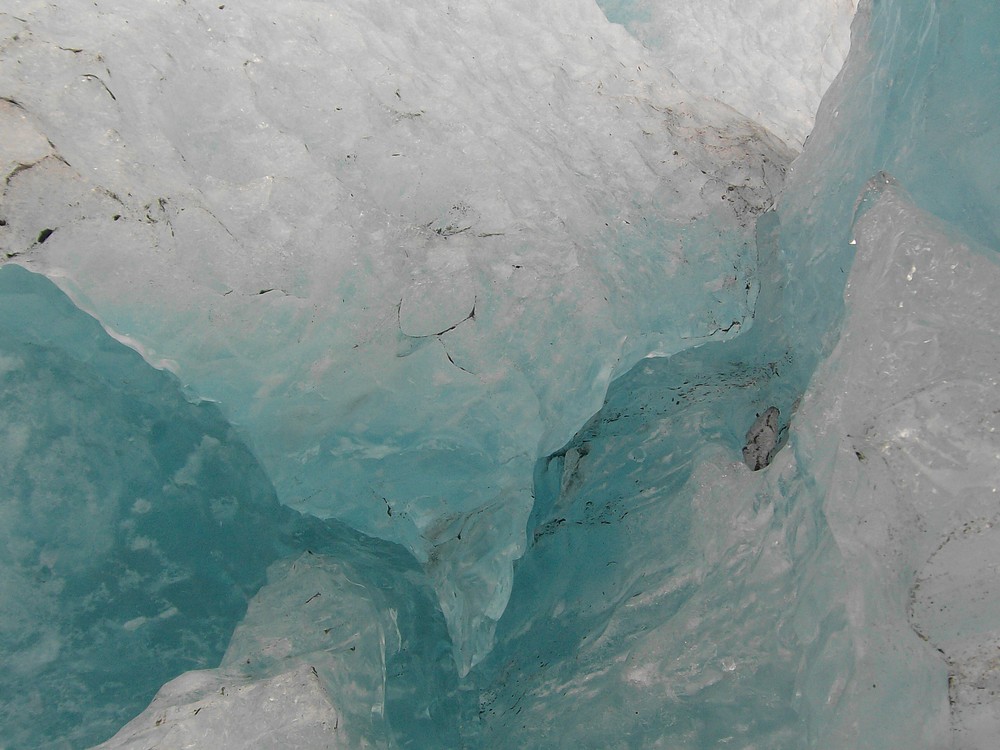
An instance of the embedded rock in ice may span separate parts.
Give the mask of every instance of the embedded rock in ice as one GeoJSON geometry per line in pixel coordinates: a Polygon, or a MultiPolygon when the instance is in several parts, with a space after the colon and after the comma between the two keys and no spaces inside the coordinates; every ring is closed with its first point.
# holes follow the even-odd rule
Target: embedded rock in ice
{"type": "Polygon", "coordinates": [[[642,46],[585,0],[461,7],[427,0],[407,10],[377,2],[120,3],[71,0],[56,7],[18,0],[2,25],[0,126],[17,137],[4,140],[3,244],[9,256],[56,279],[81,305],[155,364],[171,368],[195,396],[217,401],[266,468],[283,503],[406,546],[426,565],[451,628],[458,663],[464,671],[490,648],[493,626],[506,603],[531,501],[531,468],[536,457],[555,449],[599,406],[611,377],[650,353],[668,354],[697,342],[734,336],[751,316],[756,288],[753,218],[772,205],[792,153],[775,138],[726,107],[690,94],[642,46]]]}
{"type": "Polygon", "coordinates": [[[768,408],[757,417],[746,436],[746,443],[742,451],[744,463],[752,470],[756,471],[766,467],[770,462],[774,451],[777,445],[780,430],[779,421],[780,411],[774,406],[768,408]]]}

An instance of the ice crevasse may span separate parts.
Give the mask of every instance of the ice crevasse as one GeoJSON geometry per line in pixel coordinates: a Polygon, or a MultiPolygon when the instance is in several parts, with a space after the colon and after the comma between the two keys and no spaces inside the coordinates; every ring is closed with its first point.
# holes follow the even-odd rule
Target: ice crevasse
{"type": "Polygon", "coordinates": [[[989,2],[837,2],[679,5],[571,2],[466,6],[437,3],[20,3],[0,13],[0,244],[0,376],[3,380],[0,612],[0,745],[7,747],[899,747],[988,747],[1000,730],[997,597],[998,441],[996,250],[1000,248],[995,92],[1000,86],[999,12],[989,2]]]}

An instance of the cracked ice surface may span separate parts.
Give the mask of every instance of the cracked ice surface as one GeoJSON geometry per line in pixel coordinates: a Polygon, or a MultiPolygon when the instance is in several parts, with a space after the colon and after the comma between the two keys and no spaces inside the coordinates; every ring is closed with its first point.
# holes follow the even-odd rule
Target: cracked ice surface
{"type": "Polygon", "coordinates": [[[561,445],[600,404],[610,378],[647,354],[669,354],[698,341],[735,335],[748,318],[756,291],[751,233],[754,216],[771,206],[793,152],[772,135],[726,108],[680,86],[659,59],[585,1],[462,7],[431,0],[415,8],[380,2],[267,4],[22,2],[0,16],[0,115],[5,133],[4,246],[9,256],[52,277],[115,335],[139,349],[150,362],[174,370],[195,397],[217,401],[259,457],[285,504],[405,545],[424,563],[437,588],[463,671],[486,652],[510,591],[511,563],[521,552],[535,458],[561,445]]]}

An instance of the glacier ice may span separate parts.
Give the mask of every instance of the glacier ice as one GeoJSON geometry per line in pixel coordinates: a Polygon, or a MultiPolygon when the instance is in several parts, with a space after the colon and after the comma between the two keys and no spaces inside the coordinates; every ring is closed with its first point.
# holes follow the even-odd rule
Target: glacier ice
{"type": "MultiPolygon", "coordinates": [[[[1000,320],[989,299],[1000,282],[995,250],[987,249],[917,207],[889,175],[874,177],[866,197],[871,202],[855,226],[858,255],[844,294],[850,318],[829,361],[820,370],[802,406],[818,426],[801,443],[827,493],[822,509],[845,560],[850,618],[863,659],[862,679],[899,671],[900,652],[905,649],[913,683],[906,687],[917,699],[910,710],[925,709],[926,735],[913,738],[931,746],[945,746],[944,717],[949,702],[955,747],[991,748],[1000,732],[1000,707],[990,694],[999,680],[994,656],[1000,635],[992,577],[997,557],[993,528],[999,517],[1000,413],[996,407],[998,347],[994,339],[1000,320]],[[907,639],[907,624],[920,639],[907,639]]],[[[873,728],[883,719],[856,697],[852,712],[873,728]]]]}
{"type": "Polygon", "coordinates": [[[284,673],[262,679],[251,679],[205,671],[187,672],[165,685],[144,713],[126,725],[117,735],[97,747],[142,750],[152,747],[178,747],[225,746],[258,750],[279,747],[322,748],[346,748],[364,746],[347,732],[347,722],[342,732],[340,716],[310,665],[302,665],[284,673]]]}
{"type": "Polygon", "coordinates": [[[998,731],[992,569],[996,563],[995,330],[998,129],[994,125],[997,11],[991,3],[861,2],[852,28],[850,57],[816,112],[815,104],[843,56],[853,2],[656,4],[570,1],[466,8],[432,0],[405,9],[390,3],[60,3],[19,2],[0,16],[0,165],[4,171],[0,237],[7,260],[45,274],[105,328],[73,308],[51,285],[11,265],[0,272],[7,289],[3,374],[11,419],[5,443],[4,653],[15,666],[3,687],[3,740],[9,746],[205,746],[678,747],[988,747],[998,731]],[[773,406],[781,416],[770,465],[753,473],[742,461],[748,429],[773,406]],[[157,410],[159,427],[134,418],[157,410]]]}
{"type": "Polygon", "coordinates": [[[246,616],[236,629],[218,668],[185,673],[163,687],[146,710],[100,748],[179,747],[191,743],[218,744],[224,737],[228,746],[247,748],[405,746],[444,748],[459,747],[457,681],[444,622],[413,560],[397,568],[403,575],[392,575],[393,554],[377,544],[348,547],[339,545],[326,555],[311,550],[276,562],[268,571],[268,582],[250,602],[246,616]]]}

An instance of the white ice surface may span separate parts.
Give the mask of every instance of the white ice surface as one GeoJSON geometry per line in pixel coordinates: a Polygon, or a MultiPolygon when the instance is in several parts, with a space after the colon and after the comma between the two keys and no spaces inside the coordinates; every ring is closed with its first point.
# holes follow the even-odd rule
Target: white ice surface
{"type": "Polygon", "coordinates": [[[163,687],[146,710],[98,748],[105,750],[140,748],[214,748],[218,750],[285,747],[318,748],[385,746],[389,739],[385,716],[385,662],[403,645],[391,611],[379,601],[380,594],[352,581],[349,572],[336,562],[307,552],[298,559],[277,562],[268,570],[268,582],[251,601],[244,621],[237,628],[218,669],[187,672],[163,687]]]}

